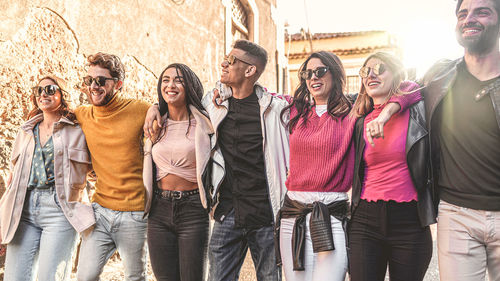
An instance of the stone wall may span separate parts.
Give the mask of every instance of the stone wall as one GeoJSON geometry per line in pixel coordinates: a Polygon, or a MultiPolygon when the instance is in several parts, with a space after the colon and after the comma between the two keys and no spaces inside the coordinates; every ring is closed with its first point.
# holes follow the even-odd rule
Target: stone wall
{"type": "MultiPolygon", "coordinates": [[[[73,107],[86,102],[86,95],[81,92],[81,77],[85,75],[85,56],[99,51],[120,55],[127,68],[125,87],[122,94],[152,101],[156,100],[156,84],[155,75],[159,75],[166,65],[173,62],[181,62],[190,66],[198,75],[206,90],[211,88],[220,75],[220,64],[225,51],[225,8],[221,1],[203,0],[119,0],[111,2],[107,1],[43,0],[12,0],[0,2],[0,76],[0,176],[5,178],[11,146],[19,126],[30,109],[29,99],[30,89],[43,74],[50,73],[58,75],[67,80],[71,86],[71,99],[73,107]]],[[[271,16],[272,6],[276,7],[276,0],[256,0],[259,11],[259,43],[269,51],[269,61],[266,71],[259,81],[272,91],[276,91],[276,61],[275,56],[277,32],[275,23],[271,16]]]]}
{"type": "MultiPolygon", "coordinates": [[[[31,8],[27,15],[25,25],[13,36],[12,40],[0,42],[0,176],[5,178],[7,171],[11,147],[19,128],[32,106],[29,98],[31,94],[31,87],[35,85],[40,78],[47,74],[52,74],[60,77],[68,82],[70,105],[74,107],[87,102],[86,95],[81,91],[82,87],[81,77],[85,76],[85,56],[78,52],[79,46],[77,38],[64,20],[56,13],[46,8],[31,8]]],[[[149,102],[156,100],[155,86],[157,82],[156,76],[133,57],[126,54],[122,59],[126,69],[126,79],[123,90],[120,94],[127,97],[143,99],[149,102]]]]}

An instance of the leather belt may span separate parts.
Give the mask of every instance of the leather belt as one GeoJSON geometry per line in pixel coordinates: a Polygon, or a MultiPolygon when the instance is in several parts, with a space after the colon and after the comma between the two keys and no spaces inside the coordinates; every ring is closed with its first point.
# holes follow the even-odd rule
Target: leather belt
{"type": "Polygon", "coordinates": [[[179,200],[185,197],[187,197],[192,195],[199,194],[199,190],[198,189],[187,191],[166,190],[155,189],[154,188],[154,193],[163,199],[175,200],[179,200]]]}

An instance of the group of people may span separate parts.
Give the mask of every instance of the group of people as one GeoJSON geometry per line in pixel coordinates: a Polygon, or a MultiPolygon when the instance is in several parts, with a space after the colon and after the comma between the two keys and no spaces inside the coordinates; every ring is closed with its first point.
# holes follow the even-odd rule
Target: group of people
{"type": "Polygon", "coordinates": [[[65,82],[54,76],[44,76],[32,90],[31,98],[34,108],[21,128],[13,146],[7,190],[0,202],[0,237],[7,248],[4,280],[67,280],[79,232],[82,240],[78,257],[77,280],[98,280],[108,259],[117,250],[124,265],[126,280],[146,280],[146,258],[147,252],[157,280],[224,280],[238,280],[240,270],[249,248],[258,281],[285,279],[289,281],[324,280],[344,281],[348,272],[352,281],[384,280],[387,269],[392,280],[423,280],[432,255],[432,240],[429,226],[437,221],[440,280],[483,280],[487,270],[490,280],[500,280],[500,0],[458,0],[456,34],[465,51],[463,59],[437,62],[419,82],[407,81],[403,65],[394,55],[381,52],[368,56],[359,72],[362,82],[358,95],[345,95],[346,78],[342,62],[335,54],[325,51],[312,52],[299,69],[300,84],[291,97],[271,93],[257,82],[267,65],[267,51],[260,46],[247,40],[238,40],[222,61],[220,81],[205,96],[200,78],[187,66],[178,62],[168,65],[158,78],[158,104],[120,97],[125,72],[118,56],[102,53],[89,56],[87,75],[83,79],[91,105],[68,109],[65,82]],[[90,204],[87,192],[86,175],[92,169],[98,177],[90,204]]]}

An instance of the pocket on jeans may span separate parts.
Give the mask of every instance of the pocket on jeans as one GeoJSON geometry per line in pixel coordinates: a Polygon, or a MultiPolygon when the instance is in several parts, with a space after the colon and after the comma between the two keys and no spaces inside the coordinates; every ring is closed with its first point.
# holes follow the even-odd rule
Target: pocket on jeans
{"type": "Polygon", "coordinates": [[[437,226],[438,230],[438,247],[441,249],[439,250],[447,253],[462,254],[466,255],[469,251],[469,242],[471,238],[468,232],[468,228],[464,223],[465,218],[461,218],[459,215],[455,215],[451,216],[449,212],[445,214],[440,214],[440,219],[437,226]]]}
{"type": "Polygon", "coordinates": [[[131,218],[136,222],[142,223],[146,223],[147,221],[146,217],[145,219],[144,216],[144,212],[142,211],[131,211],[130,214],[131,218]]]}
{"type": "Polygon", "coordinates": [[[55,204],[60,210],[61,208],[61,206],[56,192],[54,190],[53,199],[55,204]]]}
{"type": "Polygon", "coordinates": [[[460,207],[446,202],[442,200],[441,200],[438,206],[438,216],[442,216],[451,215],[458,213],[460,211],[460,207]]]}

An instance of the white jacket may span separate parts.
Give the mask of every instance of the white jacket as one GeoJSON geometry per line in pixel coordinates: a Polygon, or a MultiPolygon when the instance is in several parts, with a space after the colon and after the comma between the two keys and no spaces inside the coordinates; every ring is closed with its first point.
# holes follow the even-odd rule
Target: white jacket
{"type": "MultiPolygon", "coordinates": [[[[280,116],[282,109],[288,105],[287,101],[276,96],[271,95],[265,88],[256,83],[256,94],[259,101],[262,133],[263,139],[264,161],[269,194],[274,220],[284,200],[286,189],[285,183],[289,166],[289,133],[285,125],[289,119],[289,111],[284,116],[283,123],[280,116]]],[[[228,104],[227,97],[232,95],[230,88],[218,82],[216,86],[222,97],[227,99],[221,103],[222,106],[218,108],[212,103],[213,95],[213,90],[209,92],[203,97],[202,102],[210,117],[215,133],[211,139],[211,147],[213,163],[211,178],[211,182],[213,186],[211,191],[212,207],[212,213],[216,209],[218,202],[219,188],[225,176],[225,165],[223,156],[219,146],[217,145],[218,133],[217,129],[227,115],[228,109],[228,104]]]]}

